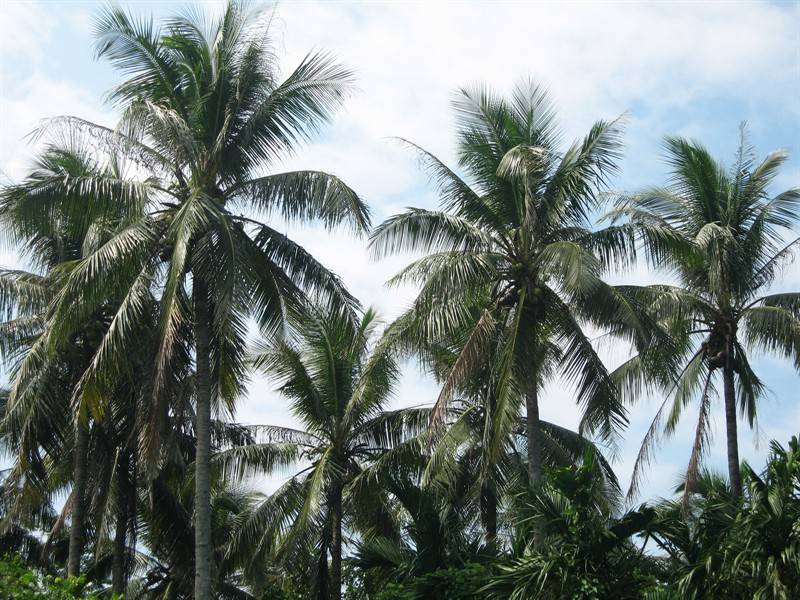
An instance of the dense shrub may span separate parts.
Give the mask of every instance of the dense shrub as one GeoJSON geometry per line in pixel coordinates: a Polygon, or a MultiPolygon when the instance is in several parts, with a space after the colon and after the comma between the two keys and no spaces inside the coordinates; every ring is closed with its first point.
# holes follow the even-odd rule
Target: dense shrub
{"type": "Polygon", "coordinates": [[[0,598],[11,600],[70,600],[74,599],[97,600],[100,596],[85,591],[86,581],[82,578],[65,578],[44,574],[23,565],[18,556],[13,556],[0,560],[0,598]]]}
{"type": "Polygon", "coordinates": [[[417,578],[403,584],[390,584],[376,596],[374,600],[421,600],[431,598],[436,598],[442,600],[476,600],[481,596],[480,591],[488,581],[491,575],[491,569],[484,565],[476,563],[469,563],[462,567],[456,568],[441,569],[417,578]]]}

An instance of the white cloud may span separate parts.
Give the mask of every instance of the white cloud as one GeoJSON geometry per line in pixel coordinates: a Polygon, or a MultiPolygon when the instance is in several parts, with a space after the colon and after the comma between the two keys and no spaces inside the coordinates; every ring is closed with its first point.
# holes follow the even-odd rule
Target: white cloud
{"type": "MultiPolygon", "coordinates": [[[[381,135],[406,135],[438,151],[447,148],[450,137],[442,135],[451,121],[447,101],[452,89],[479,81],[504,89],[520,78],[531,74],[551,87],[566,125],[576,133],[597,117],[615,115],[643,101],[649,111],[659,113],[722,91],[748,97],[774,97],[774,86],[790,84],[797,71],[796,38],[790,10],[754,3],[633,4],[629,3],[439,3],[369,4],[365,5],[297,3],[280,7],[289,65],[312,47],[326,48],[357,69],[364,95],[353,103],[346,125],[381,135]]],[[[780,100],[788,107],[790,98],[780,100]]]]}
{"type": "Polygon", "coordinates": [[[46,45],[40,42],[49,40],[56,23],[44,6],[34,3],[10,0],[3,3],[2,8],[2,25],[0,25],[0,56],[6,68],[10,65],[10,60],[20,60],[38,65],[46,57],[46,45]]]}
{"type": "Polygon", "coordinates": [[[12,93],[3,95],[0,99],[0,114],[2,114],[2,126],[0,130],[0,163],[5,174],[14,180],[23,175],[35,153],[35,148],[26,137],[37,127],[42,119],[54,116],[73,114],[103,124],[109,124],[113,122],[110,114],[100,108],[95,95],[69,82],[46,78],[38,74],[33,74],[15,86],[12,93]]]}
{"type": "MultiPolygon", "coordinates": [[[[22,176],[36,150],[26,138],[39,124],[42,119],[71,113],[106,125],[113,121],[110,112],[104,109],[97,91],[88,89],[53,72],[49,59],[63,51],[55,37],[56,32],[64,33],[64,25],[45,5],[30,2],[10,1],[3,4],[0,31],[0,133],[0,173],[14,181],[22,176]]],[[[85,33],[85,10],[73,10],[66,24],[77,28],[66,30],[75,33],[85,33]]],[[[89,39],[81,39],[80,43],[89,43],[89,39]]]]}

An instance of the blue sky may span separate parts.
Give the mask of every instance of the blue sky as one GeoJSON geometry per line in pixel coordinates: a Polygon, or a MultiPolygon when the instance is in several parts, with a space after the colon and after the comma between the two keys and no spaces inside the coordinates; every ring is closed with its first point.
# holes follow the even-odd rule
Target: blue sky
{"type": "MultiPolygon", "coordinates": [[[[699,138],[722,160],[733,158],[740,121],[749,122],[750,136],[760,155],[779,148],[787,148],[793,156],[776,185],[781,190],[800,184],[800,2],[721,2],[667,3],[589,2],[491,3],[422,3],[286,2],[279,6],[273,30],[276,48],[285,74],[311,49],[328,49],[357,74],[359,90],[329,129],[284,166],[323,169],[339,174],[372,205],[376,222],[406,206],[435,206],[435,198],[412,158],[387,137],[406,137],[453,163],[453,126],[449,105],[453,89],[482,81],[507,92],[516,80],[530,76],[547,85],[559,109],[561,123],[568,139],[587,131],[594,120],[628,113],[626,156],[614,189],[627,190],[664,182],[667,173],[660,156],[660,141],[667,133],[699,138]]],[[[23,138],[43,117],[72,113],[110,125],[114,122],[113,110],[102,102],[103,94],[116,80],[109,66],[92,60],[92,17],[103,4],[96,2],[35,2],[7,0],[0,6],[0,172],[12,180],[22,176],[34,150],[23,138]]],[[[386,290],[382,283],[409,259],[400,257],[376,263],[367,258],[362,241],[314,227],[290,232],[329,266],[340,273],[364,303],[376,305],[387,319],[402,309],[413,296],[414,289],[386,290]]],[[[742,456],[760,465],[770,438],[785,440],[800,429],[797,374],[787,365],[767,356],[756,363],[773,391],[773,398],[762,405],[758,432],[740,431],[742,456]]],[[[692,406],[682,427],[656,456],[643,496],[666,495],[687,463],[695,415],[692,406]]],[[[249,423],[291,423],[291,417],[266,380],[256,378],[241,405],[238,418],[249,423]]],[[[616,468],[622,481],[628,480],[633,455],[658,403],[654,397],[631,409],[631,423],[616,468]]],[[[545,418],[573,427],[579,418],[569,386],[557,380],[546,389],[542,411],[545,418]]],[[[398,406],[432,402],[436,387],[409,364],[394,403],[398,406]]],[[[163,15],[178,10],[187,3],[141,1],[122,3],[136,13],[163,15]]],[[[717,421],[709,465],[724,468],[724,429],[717,421]]],[[[665,277],[642,266],[613,278],[620,281],[657,282],[665,277]]],[[[783,289],[800,289],[799,263],[788,267],[778,285],[783,289]]],[[[12,249],[1,249],[0,267],[18,264],[12,249]]],[[[605,354],[610,364],[620,360],[620,351],[605,354]]],[[[219,2],[204,2],[205,10],[218,10],[219,2]]]]}

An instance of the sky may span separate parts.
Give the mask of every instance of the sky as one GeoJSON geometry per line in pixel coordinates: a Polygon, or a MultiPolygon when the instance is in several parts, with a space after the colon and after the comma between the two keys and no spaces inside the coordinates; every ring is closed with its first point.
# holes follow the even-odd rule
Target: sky
{"type": "MultiPolygon", "coordinates": [[[[775,184],[774,192],[800,185],[800,2],[371,2],[298,2],[279,3],[271,32],[284,76],[311,50],[327,50],[356,73],[357,89],[332,124],[295,156],[287,158],[281,169],[311,168],[332,172],[342,178],[371,205],[375,224],[409,206],[434,208],[436,197],[413,157],[390,138],[406,137],[455,166],[453,114],[449,105],[456,89],[485,83],[506,94],[520,80],[532,78],[549,88],[567,141],[586,133],[594,121],[626,115],[625,157],[620,175],[611,183],[615,191],[631,191],[667,181],[660,140],[674,133],[701,141],[720,159],[730,163],[737,147],[740,122],[747,121],[750,138],[760,156],[783,147],[792,157],[775,184]]],[[[36,148],[24,138],[42,118],[71,113],[107,125],[115,124],[114,110],[104,102],[104,93],[118,80],[111,67],[93,58],[92,24],[101,2],[0,0],[0,179],[17,181],[30,165],[36,148]]],[[[287,231],[342,278],[363,304],[375,306],[387,322],[413,299],[414,288],[386,289],[384,282],[410,260],[402,256],[375,262],[368,257],[365,240],[313,226],[287,231]]],[[[770,438],[785,442],[800,431],[799,375],[787,364],[766,355],[755,363],[771,390],[771,397],[761,405],[757,430],[740,423],[740,456],[758,467],[764,462],[770,438]]],[[[697,408],[692,404],[674,437],[662,444],[648,472],[640,500],[669,495],[688,462],[697,408]]],[[[251,424],[291,424],[295,422],[269,380],[254,376],[236,418],[251,424]]],[[[622,484],[627,484],[637,449],[661,399],[652,396],[631,407],[629,426],[614,465],[622,484]]],[[[575,428],[580,418],[569,383],[555,379],[542,396],[542,418],[575,428]]],[[[437,397],[436,385],[411,362],[405,369],[392,407],[432,403],[437,397]]],[[[120,3],[134,13],[159,18],[181,10],[187,3],[133,1],[120,3]]],[[[639,264],[628,272],[611,274],[612,281],[646,284],[666,281],[664,274],[639,264]]],[[[713,443],[705,463],[721,471],[725,468],[724,423],[715,418],[713,443]]],[[[800,261],[786,268],[775,289],[800,289],[800,261]]],[[[0,268],[20,265],[12,248],[1,248],[0,268]]],[[[600,353],[612,368],[626,351],[602,348],[600,353]]],[[[220,2],[196,2],[209,11],[219,11],[220,2]]],[[[274,479],[261,483],[267,491],[276,484],[274,479]]],[[[718,418],[723,409],[717,400],[713,411],[718,418]]]]}

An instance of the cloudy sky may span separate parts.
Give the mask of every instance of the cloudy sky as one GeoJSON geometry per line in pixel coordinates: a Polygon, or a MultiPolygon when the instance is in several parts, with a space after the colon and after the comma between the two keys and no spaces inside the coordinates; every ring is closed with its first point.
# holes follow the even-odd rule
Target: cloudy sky
{"type": "MultiPolygon", "coordinates": [[[[627,113],[626,158],[614,189],[631,190],[666,180],[659,142],[666,133],[701,139],[720,159],[732,160],[740,122],[748,121],[751,139],[760,154],[784,147],[794,156],[776,184],[776,190],[800,185],[800,2],[721,2],[659,3],[605,2],[382,2],[285,2],[279,6],[272,31],[284,73],[289,73],[309,50],[327,49],[356,72],[359,89],[332,125],[315,141],[283,165],[328,170],[342,177],[372,205],[376,223],[407,206],[433,207],[437,201],[411,155],[390,141],[391,136],[405,136],[453,164],[453,121],[449,104],[454,89],[484,82],[505,93],[518,80],[531,77],[546,85],[559,109],[560,121],[568,139],[585,133],[595,120],[627,113]]],[[[0,5],[0,171],[4,180],[16,180],[25,172],[34,150],[23,138],[44,117],[71,113],[112,126],[115,114],[103,101],[103,94],[116,80],[111,68],[92,59],[92,18],[102,4],[95,2],[1,0],[0,5]]],[[[308,228],[289,232],[344,279],[365,305],[375,305],[388,320],[412,299],[413,289],[387,291],[382,283],[408,260],[400,257],[375,263],[367,259],[364,240],[308,228]]],[[[785,441],[800,430],[798,375],[782,362],[765,356],[756,364],[772,389],[772,397],[761,406],[758,431],[740,433],[742,457],[761,465],[770,438],[785,441]]],[[[668,494],[688,460],[695,406],[674,438],[662,446],[643,489],[644,498],[668,494]]],[[[266,380],[256,378],[237,416],[247,423],[292,423],[284,405],[266,380]]],[[[654,397],[631,409],[631,422],[616,468],[623,483],[629,479],[633,456],[659,401],[654,397]]],[[[576,426],[579,417],[568,385],[558,381],[548,386],[543,402],[543,417],[567,426],[576,426]]],[[[432,402],[436,396],[435,386],[412,364],[407,367],[394,404],[398,406],[432,402]]],[[[133,1],[122,4],[135,13],[162,16],[180,10],[185,3],[133,1]]],[[[724,469],[724,426],[716,421],[714,445],[707,462],[724,469]]],[[[657,282],[665,278],[642,267],[613,276],[616,281],[657,282]]],[[[800,289],[800,263],[786,269],[780,288],[800,289]]],[[[0,250],[1,267],[18,265],[13,249],[0,250]]],[[[208,11],[218,10],[218,2],[202,3],[208,11]]],[[[611,366],[620,357],[605,352],[611,366]]]]}

